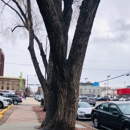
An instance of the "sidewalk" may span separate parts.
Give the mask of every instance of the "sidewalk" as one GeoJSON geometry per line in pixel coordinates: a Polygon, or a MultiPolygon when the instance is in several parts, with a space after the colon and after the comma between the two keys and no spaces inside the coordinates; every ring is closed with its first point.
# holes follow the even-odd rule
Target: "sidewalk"
{"type": "MultiPolygon", "coordinates": [[[[36,99],[31,98],[27,98],[25,101],[23,98],[23,103],[20,104],[16,106],[14,106],[7,111],[3,116],[4,117],[0,119],[0,130],[36,130],[35,127],[36,126],[40,126],[39,120],[37,119],[39,119],[37,115],[33,110],[34,105],[35,106],[38,106],[39,108],[40,104],[40,103],[36,101],[34,100],[36,99]]],[[[95,129],[88,126],[83,125],[77,122],[76,125],[76,130],[95,130],[95,129]]]]}

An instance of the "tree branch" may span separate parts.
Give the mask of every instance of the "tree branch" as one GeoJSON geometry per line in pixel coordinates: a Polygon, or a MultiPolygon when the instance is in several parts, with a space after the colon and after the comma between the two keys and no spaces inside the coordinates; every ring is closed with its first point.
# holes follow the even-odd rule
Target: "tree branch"
{"type": "MultiPolygon", "coordinates": [[[[47,62],[46,57],[44,51],[42,47],[42,45],[39,40],[37,36],[34,34],[34,37],[36,41],[38,44],[42,58],[42,60],[46,70],[47,72],[47,62]]],[[[19,4],[16,0],[12,0],[16,5],[19,10],[21,14],[25,20],[26,23],[25,23],[26,27],[26,28],[29,32],[28,27],[28,23],[26,15],[19,4]]],[[[25,26],[24,26],[19,25],[15,27],[12,31],[12,32],[18,27],[25,27],[25,26]]],[[[12,10],[11,6],[7,5],[11,8],[12,10]]],[[[2,0],[2,1],[3,1],[4,0],[2,0]]],[[[15,10],[14,9],[14,11],[15,11],[15,10]]]]}
{"type": "Polygon", "coordinates": [[[16,9],[15,9],[3,0],[0,0],[9,7],[14,11],[15,11],[15,12],[20,18],[24,25],[26,26],[26,25],[22,17],[16,9]]]}
{"type": "Polygon", "coordinates": [[[27,0],[27,5],[28,9],[27,7],[28,15],[28,23],[29,37],[29,47],[28,48],[33,62],[37,75],[41,84],[42,85],[46,83],[46,82],[40,70],[40,68],[35,54],[34,49],[34,34],[33,25],[31,11],[31,5],[30,0],[27,0]]]}
{"type": "Polygon", "coordinates": [[[72,8],[73,0],[64,0],[64,8],[63,12],[64,24],[66,30],[64,30],[68,32],[66,33],[68,33],[69,28],[72,15],[73,11],[72,8]]]}
{"type": "MultiPolygon", "coordinates": [[[[62,28],[57,12],[54,4],[52,0],[37,0],[38,5],[43,19],[44,20],[47,31],[48,34],[50,34],[55,35],[53,34],[56,30],[57,32],[57,33],[60,37],[61,32],[60,29],[62,29],[62,28]]],[[[51,35],[49,35],[47,35],[49,36],[51,35]]]]}
{"type": "Polygon", "coordinates": [[[26,29],[26,27],[21,25],[17,25],[17,26],[10,30],[13,32],[16,28],[21,27],[25,27],[26,29]]]}
{"type": "Polygon", "coordinates": [[[24,18],[27,24],[27,18],[24,12],[16,0],[12,0],[16,5],[18,8],[21,14],[24,18]]]}
{"type": "MultiPolygon", "coordinates": [[[[0,14],[1,13],[3,12],[6,5],[6,4],[3,6],[2,12],[1,10],[0,14]]],[[[12,0],[10,0],[7,2],[8,3],[12,0]]]]}
{"type": "Polygon", "coordinates": [[[48,65],[45,53],[43,49],[42,44],[39,40],[35,34],[34,33],[34,37],[36,41],[38,44],[40,52],[44,66],[47,73],[48,76],[48,72],[47,69],[48,65]]]}
{"type": "Polygon", "coordinates": [[[57,13],[59,17],[59,20],[61,18],[62,10],[62,0],[53,0],[53,2],[55,6],[57,13]]]}
{"type": "Polygon", "coordinates": [[[65,52],[67,56],[68,41],[68,33],[70,25],[72,15],[73,11],[72,8],[73,0],[64,0],[64,4],[63,17],[63,24],[62,22],[63,26],[63,31],[65,39],[65,45],[66,43],[65,48],[65,52]]]}
{"type": "Polygon", "coordinates": [[[56,65],[58,69],[62,69],[63,67],[59,64],[65,62],[66,58],[66,55],[64,49],[65,51],[65,42],[63,34],[62,23],[61,23],[57,13],[56,8],[54,8],[55,6],[52,0],[37,0],[37,3],[39,7],[40,11],[44,21],[47,31],[50,43],[50,50],[53,55],[52,56],[52,60],[54,64],[55,62],[55,66],[56,65]]]}
{"type": "MultiPolygon", "coordinates": [[[[44,66],[47,72],[47,63],[46,56],[43,49],[42,45],[37,36],[34,34],[34,37],[36,41],[38,44],[41,55],[44,66]]],[[[24,13],[22,9],[16,0],[12,0],[17,6],[19,10],[24,18],[26,22],[27,27],[28,25],[27,18],[25,13],[24,13]]],[[[29,32],[28,28],[27,29],[29,32]]]]}
{"type": "MultiPolygon", "coordinates": [[[[71,65],[70,67],[73,71],[75,67],[75,70],[81,70],[85,56],[88,43],[91,32],[92,27],[95,16],[98,6],[100,2],[100,0],[83,0],[81,7],[80,14],[78,20],[76,29],[72,44],[72,45],[69,56],[68,60],[68,64],[71,65]]],[[[82,73],[80,72],[79,72],[80,74],[82,73]]],[[[77,72],[72,72],[75,73],[77,72]]]]}

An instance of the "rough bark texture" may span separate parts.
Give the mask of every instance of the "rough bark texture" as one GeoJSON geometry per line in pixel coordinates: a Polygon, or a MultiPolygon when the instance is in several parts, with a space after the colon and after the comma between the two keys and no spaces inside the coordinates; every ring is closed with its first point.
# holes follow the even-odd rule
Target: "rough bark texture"
{"type": "Polygon", "coordinates": [[[79,87],[79,83],[83,64],[88,42],[92,27],[94,18],[97,10],[98,5],[100,1],[101,0],[83,0],[80,10],[80,13],[75,33],[73,40],[71,49],[68,60],[66,58],[66,54],[68,38],[68,31],[72,14],[72,6],[73,0],[72,1],[64,0],[64,9],[62,15],[61,14],[61,9],[59,6],[61,5],[60,1],[54,2],[50,0],[37,0],[38,5],[45,24],[49,39],[50,43],[50,50],[53,66],[51,77],[51,81],[47,86],[49,90],[48,101],[48,106],[45,120],[42,124],[42,127],[49,130],[53,129],[54,130],[74,130],[75,128],[75,122],[77,107],[79,87]]]}

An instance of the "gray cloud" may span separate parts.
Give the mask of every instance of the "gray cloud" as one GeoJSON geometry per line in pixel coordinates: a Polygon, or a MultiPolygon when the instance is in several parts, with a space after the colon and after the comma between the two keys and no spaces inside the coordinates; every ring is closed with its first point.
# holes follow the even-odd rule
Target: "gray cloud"
{"type": "Polygon", "coordinates": [[[116,21],[110,24],[110,26],[109,26],[111,31],[114,32],[125,32],[126,33],[130,31],[130,23],[127,23],[127,20],[123,19],[117,19],[116,21]]]}
{"type": "Polygon", "coordinates": [[[114,34],[114,36],[112,37],[108,36],[102,37],[104,36],[95,36],[91,39],[91,43],[96,43],[94,44],[102,43],[106,44],[110,43],[108,44],[117,43],[123,43],[127,41],[128,37],[129,36],[125,33],[121,33],[121,34],[116,35],[118,34],[114,34]]]}

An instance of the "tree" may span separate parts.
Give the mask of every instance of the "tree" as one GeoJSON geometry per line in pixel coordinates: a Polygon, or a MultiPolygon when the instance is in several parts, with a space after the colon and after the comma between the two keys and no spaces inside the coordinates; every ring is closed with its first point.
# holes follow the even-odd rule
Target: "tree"
{"type": "MultiPolygon", "coordinates": [[[[90,35],[93,23],[95,16],[100,0],[82,0],[81,7],[80,5],[80,10],[74,35],[71,48],[69,53],[67,56],[68,42],[68,34],[71,20],[73,12],[73,8],[74,0],[56,0],[58,1],[52,0],[37,0],[37,4],[40,12],[43,19],[49,40],[50,45],[50,49],[49,60],[48,62],[41,43],[37,37],[34,32],[32,15],[31,10],[31,5],[30,0],[27,0],[27,16],[23,11],[20,5],[16,0],[12,0],[17,6],[20,12],[20,16],[22,15],[21,19],[25,28],[29,31],[29,46],[28,48],[38,77],[43,89],[46,98],[47,108],[46,117],[41,126],[47,129],[60,130],[75,130],[75,122],[77,107],[79,88],[79,83],[83,64],[90,35]],[[41,53],[47,76],[46,79],[42,74],[40,69],[38,63],[34,49],[34,39],[38,44],[40,53],[41,53]]],[[[7,5],[9,6],[9,3],[2,1],[7,5]]],[[[16,14],[18,12],[15,10],[16,14]]]]}

